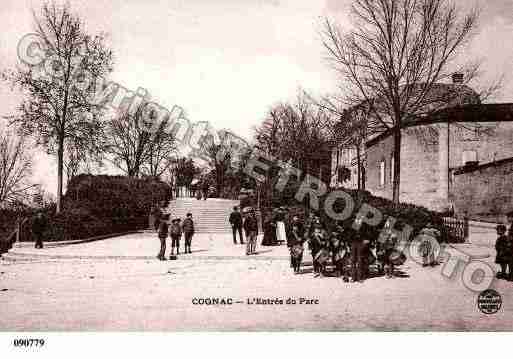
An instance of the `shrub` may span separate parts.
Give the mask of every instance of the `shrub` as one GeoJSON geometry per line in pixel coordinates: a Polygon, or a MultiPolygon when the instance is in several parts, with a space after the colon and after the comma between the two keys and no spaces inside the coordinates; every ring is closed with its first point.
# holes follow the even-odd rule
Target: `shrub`
{"type": "MultiPolygon", "coordinates": [[[[385,224],[387,217],[395,217],[397,220],[394,229],[401,230],[405,224],[412,226],[413,232],[409,239],[413,239],[418,233],[422,229],[430,222],[437,228],[442,228],[442,214],[429,210],[424,207],[404,203],[396,204],[387,199],[373,196],[370,192],[360,190],[342,189],[350,195],[354,203],[354,209],[350,217],[343,222],[343,226],[350,226],[354,220],[356,215],[363,204],[366,204],[379,210],[383,216],[381,223],[373,228],[376,236],[385,224]]],[[[307,211],[309,199],[307,195],[302,203],[298,202],[295,197],[300,184],[292,182],[283,192],[277,193],[273,196],[272,203],[273,207],[278,207],[282,205],[288,206],[290,215],[296,214],[303,218],[305,217],[307,211]]],[[[337,223],[326,214],[324,210],[320,210],[318,213],[328,230],[332,230],[337,223]]],[[[339,199],[334,203],[333,208],[336,213],[341,213],[345,206],[343,199],[339,199]]],[[[324,202],[328,195],[327,194],[319,198],[320,209],[324,209],[324,202]]],[[[453,238],[447,238],[447,235],[442,231],[443,236],[442,241],[452,242],[456,240],[453,238]]]]}
{"type": "MultiPolygon", "coordinates": [[[[63,210],[58,214],[51,210],[47,211],[48,226],[43,235],[44,241],[59,241],[83,239],[96,236],[112,234],[135,230],[146,229],[148,224],[148,215],[152,206],[163,201],[165,206],[171,197],[171,188],[165,183],[153,178],[145,178],[141,179],[118,176],[105,176],[80,175],[71,180],[66,193],[63,197],[63,210]]],[[[29,241],[33,240],[30,230],[30,220],[23,228],[22,240],[29,241]]]]}

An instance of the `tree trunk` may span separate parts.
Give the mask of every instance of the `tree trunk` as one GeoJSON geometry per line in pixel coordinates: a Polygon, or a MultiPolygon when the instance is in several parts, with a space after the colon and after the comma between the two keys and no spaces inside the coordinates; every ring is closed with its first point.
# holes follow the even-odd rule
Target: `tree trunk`
{"type": "Polygon", "coordinates": [[[400,179],[401,157],[401,138],[402,140],[401,132],[401,128],[398,126],[396,126],[393,131],[394,131],[394,149],[393,153],[394,161],[394,165],[393,188],[393,203],[399,203],[400,199],[400,179]]]}
{"type": "Polygon", "coordinates": [[[358,183],[357,185],[357,189],[360,190],[362,189],[361,182],[362,184],[361,177],[361,159],[360,146],[358,145],[356,146],[357,160],[357,179],[358,183]]]}
{"type": "Polygon", "coordinates": [[[56,212],[57,214],[61,212],[62,206],[63,179],[63,164],[64,142],[64,135],[60,133],[59,137],[58,150],[57,161],[58,159],[58,180],[57,197],[56,212]]]}

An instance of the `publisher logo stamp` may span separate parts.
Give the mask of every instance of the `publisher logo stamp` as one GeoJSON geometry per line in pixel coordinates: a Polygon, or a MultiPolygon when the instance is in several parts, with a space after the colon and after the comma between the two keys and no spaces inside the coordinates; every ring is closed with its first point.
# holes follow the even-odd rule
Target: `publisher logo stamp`
{"type": "Polygon", "coordinates": [[[482,313],[487,314],[493,314],[497,313],[500,309],[502,305],[502,298],[500,294],[496,291],[492,289],[487,289],[479,294],[477,302],[478,307],[482,313]]]}

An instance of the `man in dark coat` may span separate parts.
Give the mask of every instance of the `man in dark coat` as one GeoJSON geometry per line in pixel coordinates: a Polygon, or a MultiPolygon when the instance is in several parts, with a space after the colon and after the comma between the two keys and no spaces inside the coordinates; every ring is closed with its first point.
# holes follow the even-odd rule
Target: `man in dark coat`
{"type": "Polygon", "coordinates": [[[244,229],[246,233],[247,244],[246,255],[255,254],[256,245],[256,241],[258,234],[258,223],[255,211],[251,210],[244,221],[244,229]]]}
{"type": "Polygon", "coordinates": [[[209,193],[209,188],[210,188],[209,184],[207,180],[203,180],[202,185],[203,200],[207,200],[209,193]]]}
{"type": "Polygon", "coordinates": [[[352,282],[363,282],[365,276],[368,268],[368,262],[366,256],[368,256],[369,236],[367,225],[363,223],[363,217],[357,217],[354,222],[357,229],[352,228],[350,229],[351,247],[351,265],[352,271],[351,278],[352,282]]]}
{"type": "Polygon", "coordinates": [[[191,246],[192,238],[195,232],[193,219],[192,218],[192,213],[187,213],[186,218],[182,223],[182,229],[184,234],[185,244],[185,253],[191,253],[191,246]]]}
{"type": "Polygon", "coordinates": [[[234,244],[237,244],[236,237],[236,233],[238,232],[239,233],[240,243],[244,245],[244,242],[242,232],[242,216],[237,206],[235,206],[232,213],[230,214],[229,221],[232,227],[233,240],[234,244]]]}
{"type": "Polygon", "coordinates": [[[44,216],[42,212],[38,212],[32,223],[32,232],[35,239],[35,248],[42,249],[43,247],[43,234],[46,228],[47,224],[46,218],[44,216]]]}

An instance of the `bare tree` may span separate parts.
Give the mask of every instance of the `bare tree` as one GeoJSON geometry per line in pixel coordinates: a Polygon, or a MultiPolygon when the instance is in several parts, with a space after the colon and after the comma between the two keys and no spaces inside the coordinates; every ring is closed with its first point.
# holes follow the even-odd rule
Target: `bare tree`
{"type": "Polygon", "coordinates": [[[7,131],[2,131],[0,134],[0,206],[4,206],[14,202],[22,202],[27,199],[28,192],[34,188],[34,185],[29,183],[30,178],[32,174],[32,155],[28,149],[27,140],[23,137],[19,137],[12,133],[7,131]]]}
{"type": "Polygon", "coordinates": [[[400,191],[400,167],[401,129],[407,124],[444,107],[479,102],[466,85],[478,76],[479,62],[458,63],[459,52],[471,38],[477,25],[478,11],[472,10],[464,14],[449,0],[354,0],[352,5],[353,29],[344,35],[338,26],[329,20],[325,21],[322,33],[324,46],[331,65],[341,76],[345,104],[351,108],[356,105],[365,106],[368,114],[365,120],[369,128],[392,132],[394,140],[394,159],[393,200],[398,203],[400,191]],[[463,84],[457,86],[444,86],[443,82],[456,72],[464,74],[463,84]]]}
{"type": "MultiPolygon", "coordinates": [[[[145,108],[146,104],[142,103],[132,115],[128,109],[121,110],[121,114],[106,121],[104,150],[111,162],[129,176],[134,177],[144,174],[159,177],[169,169],[176,154],[176,144],[174,136],[168,127],[168,119],[164,119],[154,131],[150,131],[145,124],[145,108]]],[[[148,113],[148,120],[153,120],[156,113],[148,113]]]]}
{"type": "Polygon", "coordinates": [[[166,129],[167,121],[163,121],[160,125],[156,132],[151,137],[150,143],[148,145],[147,157],[144,169],[150,176],[159,177],[163,175],[171,166],[174,158],[177,152],[177,148],[175,138],[172,133],[168,133],[166,129]]]}
{"type": "Polygon", "coordinates": [[[232,163],[232,154],[229,148],[228,149],[224,143],[217,143],[213,142],[206,143],[204,152],[208,158],[209,162],[208,165],[212,169],[217,195],[221,196],[223,192],[225,186],[225,182],[228,174],[231,169],[232,163]]]}
{"type": "Polygon", "coordinates": [[[139,122],[139,116],[142,114],[140,109],[133,115],[128,111],[124,111],[118,116],[113,117],[107,121],[106,130],[106,136],[107,140],[106,147],[106,151],[109,156],[106,158],[118,168],[131,177],[138,177],[147,160],[148,153],[148,149],[151,143],[151,133],[146,130],[139,122]]]}
{"type": "Polygon", "coordinates": [[[255,140],[257,148],[282,161],[290,161],[294,166],[302,171],[303,177],[308,174],[317,176],[320,171],[321,159],[318,154],[328,149],[328,137],[334,125],[334,117],[327,111],[317,106],[300,91],[295,102],[278,104],[270,110],[268,117],[256,131],[255,140]],[[317,151],[311,151],[313,147],[317,151]]]}
{"type": "Polygon", "coordinates": [[[37,139],[37,143],[44,146],[49,153],[56,154],[58,183],[57,194],[57,214],[61,209],[61,203],[63,188],[63,163],[66,142],[77,138],[94,141],[97,136],[101,112],[101,107],[92,101],[95,86],[91,83],[91,79],[96,79],[110,72],[112,68],[112,54],[104,45],[104,35],[90,36],[85,31],[85,27],[80,18],[72,13],[68,5],[59,6],[53,3],[43,5],[40,13],[34,12],[35,30],[42,42],[45,60],[37,66],[25,68],[20,67],[15,70],[3,73],[4,79],[23,90],[26,96],[18,108],[18,114],[10,117],[11,122],[18,124],[23,134],[31,134],[37,139]]]}

